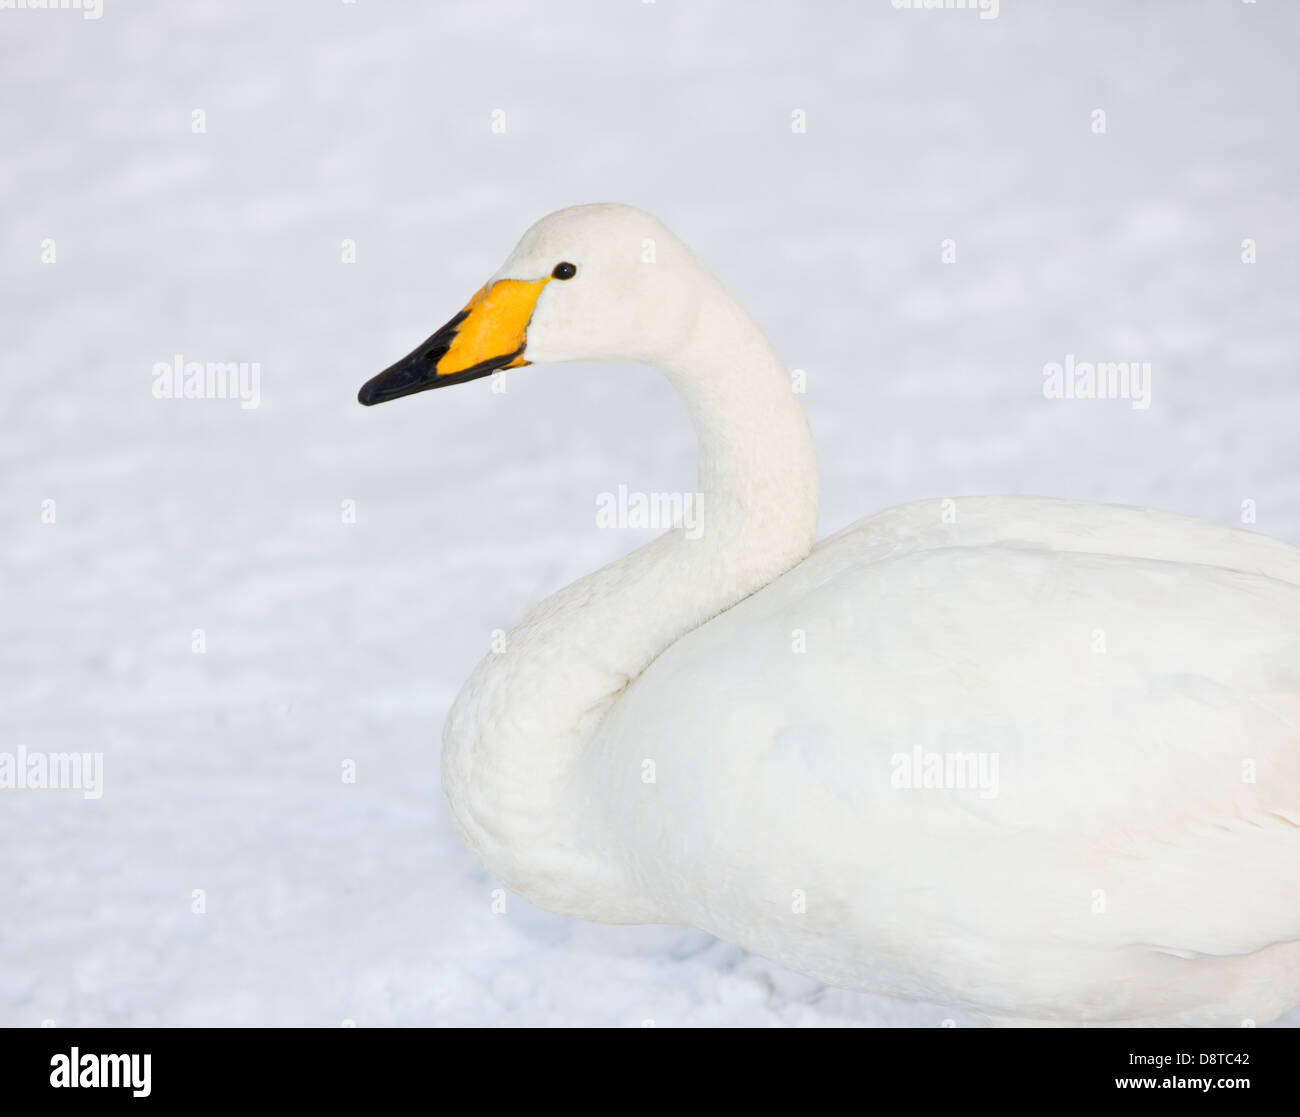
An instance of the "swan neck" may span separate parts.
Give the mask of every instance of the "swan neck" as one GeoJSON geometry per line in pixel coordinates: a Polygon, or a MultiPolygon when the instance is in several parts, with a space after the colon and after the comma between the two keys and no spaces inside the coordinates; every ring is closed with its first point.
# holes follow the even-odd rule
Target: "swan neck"
{"type": "Polygon", "coordinates": [[[818,499],[817,465],[811,433],[788,372],[765,335],[740,304],[709,274],[696,323],[677,352],[659,365],[688,408],[698,441],[698,482],[704,510],[705,529],[723,549],[747,552],[752,559],[759,550],[780,563],[793,553],[796,562],[806,555],[814,539],[818,499]]]}
{"type": "MultiPolygon", "coordinates": [[[[787,373],[760,329],[714,280],[689,335],[672,356],[657,363],[685,401],[699,439],[700,532],[676,529],[545,599],[506,637],[505,648],[482,661],[453,705],[444,736],[443,783],[462,837],[496,876],[540,905],[577,914],[563,900],[575,894],[573,829],[586,812],[573,806],[583,761],[606,711],[653,661],[683,636],[789,570],[809,553],[816,533],[817,471],[809,428],[787,373]]],[[[615,888],[618,881],[593,862],[591,889],[615,888]]]]}

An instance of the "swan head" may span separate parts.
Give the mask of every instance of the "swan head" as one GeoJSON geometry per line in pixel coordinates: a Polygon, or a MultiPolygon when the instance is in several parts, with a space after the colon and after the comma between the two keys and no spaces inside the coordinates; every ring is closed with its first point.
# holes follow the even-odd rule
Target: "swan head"
{"type": "Polygon", "coordinates": [[[535,223],[525,234],[502,266],[453,318],[402,359],[365,383],[357,396],[362,404],[371,405],[537,362],[625,359],[656,363],[669,359],[683,342],[695,320],[699,278],[703,272],[688,249],[653,216],[623,204],[591,204],[557,211],[535,223]]]}

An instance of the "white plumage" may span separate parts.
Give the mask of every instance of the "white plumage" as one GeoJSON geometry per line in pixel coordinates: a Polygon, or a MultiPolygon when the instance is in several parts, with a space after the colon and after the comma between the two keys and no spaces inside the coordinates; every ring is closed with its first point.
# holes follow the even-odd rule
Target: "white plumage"
{"type": "Polygon", "coordinates": [[[1265,1023],[1300,1002],[1300,549],[1247,532],[1161,512],[1029,498],[917,502],[866,519],[815,546],[816,466],[807,425],[783,367],[761,332],[714,278],[654,218],[623,206],[585,206],[551,215],[530,230],[497,276],[541,287],[527,327],[526,361],[629,357],[659,366],[683,395],[699,436],[703,537],[675,531],[544,601],[474,673],[456,702],[445,731],[443,783],[462,836],[492,873],[537,904],[585,919],[693,924],[829,984],[951,1003],[994,1020],[1051,1023],[1265,1023]],[[563,260],[576,268],[571,281],[537,283],[563,260]]]}

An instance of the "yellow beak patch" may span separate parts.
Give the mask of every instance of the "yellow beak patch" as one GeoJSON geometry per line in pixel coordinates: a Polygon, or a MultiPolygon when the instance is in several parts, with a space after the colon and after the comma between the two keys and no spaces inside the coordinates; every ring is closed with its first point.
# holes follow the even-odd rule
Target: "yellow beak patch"
{"type": "Polygon", "coordinates": [[[436,367],[436,376],[452,375],[509,356],[511,360],[496,367],[514,368],[529,364],[521,356],[526,343],[526,331],[542,289],[550,281],[550,276],[536,281],[504,279],[483,287],[472,297],[455,321],[455,335],[436,367]]]}
{"type": "Polygon", "coordinates": [[[500,369],[520,367],[529,363],[522,357],[527,343],[526,332],[541,292],[551,277],[536,280],[503,279],[482,288],[454,318],[406,356],[365,383],[358,393],[358,401],[367,406],[429,390],[476,379],[500,369]]]}

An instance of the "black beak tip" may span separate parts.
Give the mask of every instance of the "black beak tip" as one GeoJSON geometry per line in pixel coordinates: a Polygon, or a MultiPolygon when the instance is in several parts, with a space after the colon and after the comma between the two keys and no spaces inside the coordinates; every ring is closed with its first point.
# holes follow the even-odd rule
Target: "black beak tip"
{"type": "Polygon", "coordinates": [[[522,355],[523,348],[450,373],[438,374],[438,364],[447,353],[456,335],[456,330],[468,314],[467,310],[462,312],[408,355],[363,384],[357,395],[358,403],[368,407],[432,389],[473,380],[510,365],[522,355]]]}
{"type": "Polygon", "coordinates": [[[396,399],[434,386],[434,379],[416,359],[414,354],[365,382],[359,390],[357,396],[358,403],[368,407],[396,399]]]}
{"type": "Polygon", "coordinates": [[[466,316],[463,312],[409,354],[363,384],[357,395],[358,403],[368,407],[439,386],[440,379],[437,373],[437,364],[446,353],[455,335],[455,329],[466,316]]]}

